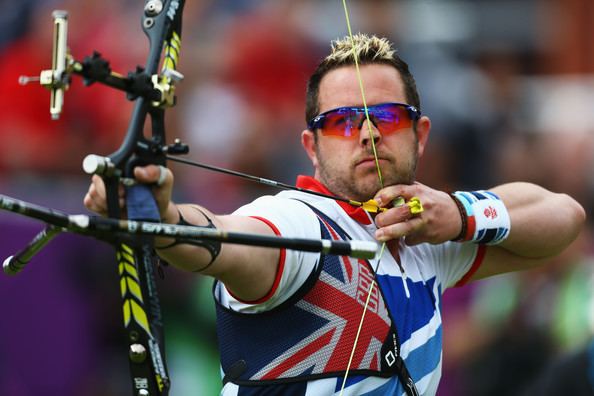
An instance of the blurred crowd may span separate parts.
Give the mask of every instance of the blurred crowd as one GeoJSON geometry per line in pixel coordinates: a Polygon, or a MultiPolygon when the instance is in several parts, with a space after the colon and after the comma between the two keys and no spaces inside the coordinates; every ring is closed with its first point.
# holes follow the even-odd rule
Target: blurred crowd
{"type": "MultiPolygon", "coordinates": [[[[352,29],[392,38],[417,79],[423,112],[433,120],[432,134],[417,178],[423,183],[443,190],[476,189],[514,180],[531,181],[575,197],[591,215],[594,204],[594,4],[589,0],[422,0],[350,0],[352,29]]],[[[190,146],[190,159],[289,183],[300,173],[309,175],[311,168],[299,142],[304,120],[305,80],[331,41],[347,33],[341,1],[315,0],[188,0],[185,5],[180,70],[186,78],[177,88],[177,107],[166,112],[168,141],[179,138],[190,146]]],[[[97,50],[109,61],[113,70],[125,74],[144,62],[148,43],[140,28],[142,0],[22,0],[11,5],[0,16],[0,193],[79,213],[88,182],[81,169],[82,159],[89,153],[107,155],[119,147],[133,107],[123,93],[96,84],[86,88],[75,75],[59,122],[49,120],[49,94],[37,84],[18,85],[19,75],[36,75],[50,66],[53,8],[69,11],[69,49],[77,61],[97,50]]],[[[594,394],[594,249],[591,217],[589,224],[571,248],[546,268],[498,277],[446,292],[444,299],[444,377],[438,395],[554,395],[561,389],[571,395],[594,394]],[[591,393],[580,393],[569,386],[591,387],[591,393]]],[[[128,391],[126,352],[121,332],[116,270],[108,247],[77,238],[61,240],[19,278],[0,280],[0,394],[17,396],[62,394],[117,395],[128,391]]],[[[169,269],[160,285],[166,322],[168,359],[173,382],[172,395],[216,394],[220,387],[210,280],[169,269]]],[[[228,212],[258,196],[276,191],[229,176],[172,164],[176,177],[176,201],[196,201],[218,212],[228,212]]],[[[0,213],[3,257],[13,253],[37,231],[35,223],[0,213]]]]}

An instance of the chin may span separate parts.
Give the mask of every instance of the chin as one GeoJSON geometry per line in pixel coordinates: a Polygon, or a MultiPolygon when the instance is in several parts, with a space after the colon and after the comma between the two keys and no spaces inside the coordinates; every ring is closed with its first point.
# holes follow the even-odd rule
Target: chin
{"type": "Polygon", "coordinates": [[[381,189],[378,179],[372,185],[362,186],[357,186],[356,190],[353,193],[354,199],[359,201],[364,202],[373,198],[377,192],[381,189]]]}
{"type": "Polygon", "coordinates": [[[412,185],[415,181],[416,178],[414,173],[411,173],[407,175],[387,175],[384,179],[384,185],[387,186],[395,185],[399,184],[406,185],[412,185]]]}

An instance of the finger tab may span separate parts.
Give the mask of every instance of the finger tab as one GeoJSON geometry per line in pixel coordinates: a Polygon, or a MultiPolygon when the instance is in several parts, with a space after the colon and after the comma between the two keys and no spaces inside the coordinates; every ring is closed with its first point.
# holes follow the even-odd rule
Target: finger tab
{"type": "Polygon", "coordinates": [[[415,215],[421,213],[425,210],[424,209],[419,198],[417,197],[412,197],[406,204],[409,206],[411,214],[415,215]]]}

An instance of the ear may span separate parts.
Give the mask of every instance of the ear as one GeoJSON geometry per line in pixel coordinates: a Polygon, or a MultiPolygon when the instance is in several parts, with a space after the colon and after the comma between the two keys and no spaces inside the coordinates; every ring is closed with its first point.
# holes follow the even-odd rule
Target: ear
{"type": "Polygon", "coordinates": [[[301,141],[302,145],[316,170],[318,169],[318,161],[316,153],[315,141],[314,132],[307,129],[302,131],[301,137],[301,141]]]}
{"type": "Polygon", "coordinates": [[[431,127],[431,122],[429,118],[425,116],[422,116],[417,123],[417,128],[418,150],[418,154],[419,158],[422,157],[426,145],[428,140],[431,127]]]}

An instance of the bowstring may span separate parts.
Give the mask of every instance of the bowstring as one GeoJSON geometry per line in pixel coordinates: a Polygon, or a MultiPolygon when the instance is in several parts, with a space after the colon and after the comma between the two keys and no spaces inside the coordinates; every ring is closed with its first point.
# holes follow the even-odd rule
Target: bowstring
{"type": "MultiPolygon", "coordinates": [[[[369,114],[358,58],[355,48],[355,44],[350,22],[349,13],[346,0],[342,0],[344,10],[348,33],[351,44],[357,77],[364,109],[367,129],[370,139],[380,186],[380,189],[384,187],[383,179],[378,157],[372,129],[372,125],[369,114]]],[[[342,396],[344,391],[360,335],[372,292],[376,286],[376,274],[387,243],[383,241],[377,263],[373,269],[373,278],[369,287],[364,307],[350,354],[349,359],[341,387],[339,396],[342,396]]]]}
{"type": "Polygon", "coordinates": [[[342,0],[345,16],[349,38],[351,42],[352,51],[355,64],[356,74],[360,90],[364,110],[367,129],[371,142],[373,154],[380,185],[380,189],[384,187],[382,174],[375,145],[375,140],[372,133],[372,125],[369,114],[362,77],[361,76],[360,68],[357,54],[355,50],[354,39],[352,32],[348,8],[345,0],[342,0]]]}

